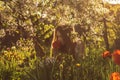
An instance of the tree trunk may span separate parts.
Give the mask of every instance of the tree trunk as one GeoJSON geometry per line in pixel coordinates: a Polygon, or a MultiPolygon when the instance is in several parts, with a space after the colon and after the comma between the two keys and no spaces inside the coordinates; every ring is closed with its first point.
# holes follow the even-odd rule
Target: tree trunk
{"type": "Polygon", "coordinates": [[[109,45],[108,36],[107,29],[106,20],[107,19],[103,18],[104,29],[103,34],[104,41],[106,46],[106,50],[109,50],[109,45]]]}
{"type": "Polygon", "coordinates": [[[115,41],[115,47],[114,45],[115,49],[120,49],[120,38],[117,38],[115,41]]]}

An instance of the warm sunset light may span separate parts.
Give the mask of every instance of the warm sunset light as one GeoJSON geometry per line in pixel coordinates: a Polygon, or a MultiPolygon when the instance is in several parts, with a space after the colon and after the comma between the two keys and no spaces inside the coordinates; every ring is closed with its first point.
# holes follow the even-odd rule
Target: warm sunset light
{"type": "Polygon", "coordinates": [[[120,80],[120,0],[0,0],[0,80],[120,80]]]}
{"type": "Polygon", "coordinates": [[[108,3],[111,4],[120,4],[120,0],[103,0],[103,1],[108,3]]]}

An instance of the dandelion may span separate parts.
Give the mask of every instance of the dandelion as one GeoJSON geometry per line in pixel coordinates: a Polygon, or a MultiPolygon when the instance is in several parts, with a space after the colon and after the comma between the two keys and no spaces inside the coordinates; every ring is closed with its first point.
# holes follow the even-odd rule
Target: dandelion
{"type": "Polygon", "coordinates": [[[63,69],[63,64],[60,64],[59,68],[62,69],[63,69]]]}
{"type": "Polygon", "coordinates": [[[111,55],[109,51],[105,51],[102,55],[103,58],[111,57],[111,55]]]}
{"type": "Polygon", "coordinates": [[[116,72],[112,73],[110,76],[110,80],[120,80],[120,73],[116,72]]]}
{"type": "Polygon", "coordinates": [[[120,50],[115,50],[112,55],[113,61],[118,65],[120,65],[120,50]]]}
{"type": "Polygon", "coordinates": [[[2,52],[5,53],[7,53],[7,51],[2,52]]]}
{"type": "Polygon", "coordinates": [[[22,64],[23,62],[24,61],[20,60],[19,59],[18,64],[22,64]]]}
{"type": "Polygon", "coordinates": [[[17,48],[14,46],[12,46],[11,49],[14,50],[17,48]]]}
{"type": "Polygon", "coordinates": [[[78,63],[75,65],[78,67],[80,67],[80,64],[78,63]]]}

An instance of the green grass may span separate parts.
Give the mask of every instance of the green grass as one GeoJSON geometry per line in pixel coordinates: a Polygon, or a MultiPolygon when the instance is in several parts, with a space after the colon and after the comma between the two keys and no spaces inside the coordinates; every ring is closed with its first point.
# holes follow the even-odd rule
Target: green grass
{"type": "MultiPolygon", "coordinates": [[[[25,57],[23,59],[21,64],[17,62],[19,62],[19,60],[11,56],[11,57],[9,56],[10,59],[6,59],[7,56],[5,55],[1,55],[0,64],[0,80],[109,80],[110,74],[113,72],[119,72],[120,70],[119,66],[113,63],[112,59],[110,58],[103,59],[101,55],[102,51],[98,50],[94,51],[96,50],[91,51],[84,59],[80,59],[80,61],[75,61],[71,55],[65,54],[61,54],[59,55],[55,58],[46,56],[42,58],[39,58],[35,57],[31,59],[30,56],[26,56],[28,54],[30,54],[30,52],[26,52],[22,51],[15,49],[17,50],[15,50],[18,55],[21,54],[25,54],[25,57]],[[75,65],[77,64],[80,64],[80,66],[75,65]],[[27,59],[27,60],[24,59],[28,58],[27,59]]],[[[10,51],[7,52],[8,53],[10,53],[10,51]]],[[[15,51],[11,51],[12,52],[14,52],[15,51]]]]}

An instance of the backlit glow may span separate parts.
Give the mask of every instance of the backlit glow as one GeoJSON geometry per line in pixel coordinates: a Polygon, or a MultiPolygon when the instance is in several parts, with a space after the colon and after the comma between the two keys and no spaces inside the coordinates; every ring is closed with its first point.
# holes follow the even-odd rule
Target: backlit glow
{"type": "Polygon", "coordinates": [[[103,2],[106,2],[110,4],[120,4],[120,0],[103,0],[103,2]]]}

